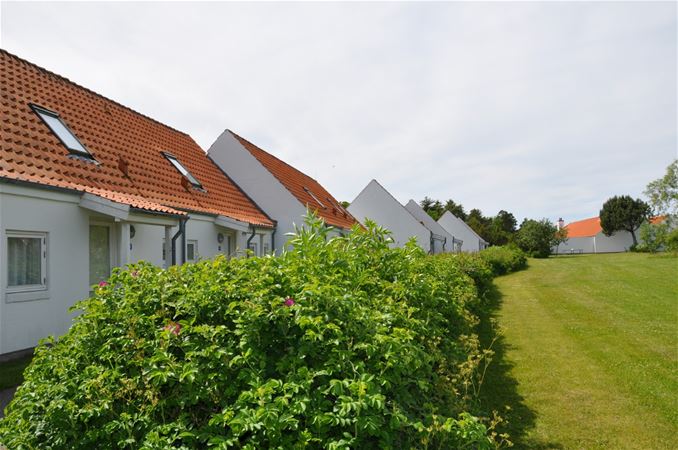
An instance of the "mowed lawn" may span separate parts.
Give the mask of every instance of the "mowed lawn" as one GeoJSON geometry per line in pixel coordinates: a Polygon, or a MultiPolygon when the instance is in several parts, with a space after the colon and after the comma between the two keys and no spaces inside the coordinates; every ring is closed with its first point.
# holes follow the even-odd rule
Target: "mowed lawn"
{"type": "Polygon", "coordinates": [[[518,448],[611,449],[678,449],[678,258],[629,253],[625,254],[565,256],[531,261],[527,270],[496,279],[498,303],[497,316],[502,337],[496,342],[497,359],[483,386],[487,407],[498,408],[507,403],[512,409],[503,413],[510,419],[509,429],[518,448]]]}

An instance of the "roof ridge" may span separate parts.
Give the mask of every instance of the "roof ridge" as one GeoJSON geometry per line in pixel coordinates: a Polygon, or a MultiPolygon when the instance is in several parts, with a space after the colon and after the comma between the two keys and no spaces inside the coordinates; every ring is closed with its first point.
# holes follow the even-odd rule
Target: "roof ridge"
{"type": "Polygon", "coordinates": [[[32,67],[58,80],[68,83],[93,95],[116,105],[133,113],[146,119],[169,129],[176,132],[191,137],[187,133],[165,124],[130,107],[109,98],[101,94],[79,84],[61,75],[55,73],[49,70],[14,54],[3,48],[0,48],[0,53],[3,53],[14,59],[32,67]]]}
{"type": "Polygon", "coordinates": [[[243,137],[228,128],[227,130],[231,133],[238,138],[245,141],[254,147],[270,156],[275,159],[279,162],[301,174],[319,184],[317,180],[309,175],[286,162],[270,152],[260,147],[249,140],[243,137]]]}

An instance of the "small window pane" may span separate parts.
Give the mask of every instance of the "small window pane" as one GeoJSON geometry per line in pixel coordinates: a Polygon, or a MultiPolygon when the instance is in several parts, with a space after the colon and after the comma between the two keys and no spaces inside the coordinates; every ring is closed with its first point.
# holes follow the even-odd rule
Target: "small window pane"
{"type": "Polygon", "coordinates": [[[64,124],[58,116],[43,110],[35,108],[37,113],[45,122],[51,130],[64,144],[69,150],[84,154],[85,155],[90,156],[89,152],[84,147],[70,130],[64,124]]]}
{"type": "Polygon", "coordinates": [[[189,261],[193,261],[195,258],[195,248],[194,244],[190,243],[188,244],[187,245],[187,260],[189,261]]]}
{"type": "Polygon", "coordinates": [[[35,237],[8,237],[8,287],[42,284],[42,239],[35,237]]]}
{"type": "Polygon", "coordinates": [[[196,187],[200,187],[202,186],[200,182],[173,156],[168,154],[165,154],[166,157],[177,170],[188,179],[191,184],[196,187]]]}

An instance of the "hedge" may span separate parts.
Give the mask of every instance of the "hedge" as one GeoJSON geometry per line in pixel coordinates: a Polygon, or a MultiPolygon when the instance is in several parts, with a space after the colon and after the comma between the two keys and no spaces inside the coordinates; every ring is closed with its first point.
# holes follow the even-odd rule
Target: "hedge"
{"type": "Polygon", "coordinates": [[[480,256],[484,261],[488,263],[494,275],[501,275],[527,268],[527,256],[522,250],[515,246],[507,245],[509,246],[494,246],[486,248],[480,252],[480,256]]]}
{"type": "Polygon", "coordinates": [[[10,449],[173,448],[267,449],[330,449],[493,448],[496,444],[487,423],[469,412],[477,393],[477,381],[484,354],[473,331],[478,319],[472,312],[483,305],[475,284],[488,281],[489,267],[478,257],[456,256],[430,258],[412,242],[402,249],[389,249],[389,233],[371,223],[345,237],[329,239],[323,223],[313,216],[293,239],[294,250],[277,257],[209,260],[162,270],[144,262],[115,270],[108,282],[96,287],[92,297],[74,306],[81,311],[67,335],[41,343],[0,426],[0,441],[10,449]]]}

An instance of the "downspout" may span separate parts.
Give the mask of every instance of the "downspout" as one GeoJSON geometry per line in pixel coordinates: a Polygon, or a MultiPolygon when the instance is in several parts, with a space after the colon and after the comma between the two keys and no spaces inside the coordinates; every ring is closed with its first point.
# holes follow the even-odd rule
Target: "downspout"
{"type": "Polygon", "coordinates": [[[271,235],[271,249],[274,257],[276,255],[275,242],[275,236],[277,229],[277,227],[275,227],[272,232],[271,235]]]}
{"type": "Polygon", "coordinates": [[[444,254],[445,252],[445,248],[447,240],[447,239],[448,238],[444,237],[443,245],[442,248],[444,254]]]}
{"type": "MultiPolygon", "coordinates": [[[[185,226],[187,219],[179,219],[179,229],[176,234],[172,237],[171,242],[171,254],[172,252],[171,261],[171,265],[176,265],[176,241],[180,236],[184,236],[182,240],[185,249],[185,226]]],[[[182,251],[182,259],[185,263],[185,258],[184,251],[182,251]]]]}
{"type": "Polygon", "coordinates": [[[434,240],[433,233],[434,232],[430,231],[430,253],[432,256],[435,252],[434,240]]]}
{"type": "MultiPolygon", "coordinates": [[[[252,233],[250,237],[248,239],[246,243],[247,247],[246,250],[249,250],[251,241],[255,237],[256,233],[256,229],[253,225],[252,228],[252,233]]],[[[247,253],[248,257],[249,259],[249,253],[247,253]]]]}

